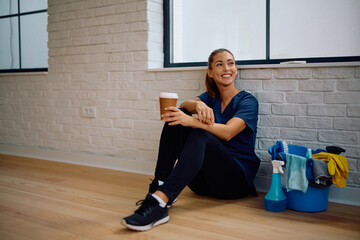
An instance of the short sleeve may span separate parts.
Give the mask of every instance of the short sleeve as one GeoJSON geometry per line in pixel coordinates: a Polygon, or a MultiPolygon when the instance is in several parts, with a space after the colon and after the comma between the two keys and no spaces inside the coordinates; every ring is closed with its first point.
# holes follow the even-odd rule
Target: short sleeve
{"type": "Polygon", "coordinates": [[[257,128],[258,114],[258,102],[256,98],[250,94],[248,94],[248,95],[236,103],[236,110],[233,116],[233,117],[237,117],[240,118],[245,121],[246,125],[253,131],[257,128]]]}
{"type": "Polygon", "coordinates": [[[202,101],[209,107],[212,108],[214,107],[214,104],[216,99],[209,96],[207,92],[206,92],[202,93],[202,94],[198,96],[201,100],[202,101]]]}
{"type": "Polygon", "coordinates": [[[210,96],[209,98],[209,95],[206,93],[208,92],[206,92],[202,93],[202,94],[198,96],[201,100],[202,101],[206,104],[208,104],[210,96]]]}

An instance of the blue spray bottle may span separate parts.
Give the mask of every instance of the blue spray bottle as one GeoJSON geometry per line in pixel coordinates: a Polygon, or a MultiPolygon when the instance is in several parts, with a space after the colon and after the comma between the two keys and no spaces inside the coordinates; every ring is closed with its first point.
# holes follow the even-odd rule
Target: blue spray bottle
{"type": "Polygon", "coordinates": [[[281,177],[280,172],[283,173],[282,165],[284,165],[284,161],[273,160],[272,162],[273,168],[272,179],[270,188],[264,199],[264,201],[265,209],[272,212],[280,212],[286,209],[287,205],[287,198],[282,189],[281,184],[281,177]]]}

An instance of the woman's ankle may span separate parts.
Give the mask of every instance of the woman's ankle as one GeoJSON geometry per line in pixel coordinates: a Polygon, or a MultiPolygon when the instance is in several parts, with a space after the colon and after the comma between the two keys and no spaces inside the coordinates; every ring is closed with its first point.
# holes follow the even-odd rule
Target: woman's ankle
{"type": "Polygon", "coordinates": [[[153,194],[157,196],[162,199],[165,203],[168,203],[170,199],[166,194],[161,191],[158,190],[153,193],[153,194]]]}

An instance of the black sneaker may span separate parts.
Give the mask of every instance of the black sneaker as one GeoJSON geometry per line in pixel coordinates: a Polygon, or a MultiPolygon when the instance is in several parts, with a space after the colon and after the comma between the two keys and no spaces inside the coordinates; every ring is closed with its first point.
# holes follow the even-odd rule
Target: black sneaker
{"type": "Polygon", "coordinates": [[[135,212],[135,213],[127,217],[123,218],[122,224],[129,228],[133,230],[141,231],[145,231],[150,229],[158,225],[168,222],[169,218],[168,213],[168,209],[165,207],[163,208],[159,206],[159,202],[150,194],[148,194],[145,199],[141,202],[141,206],[135,212]]]}

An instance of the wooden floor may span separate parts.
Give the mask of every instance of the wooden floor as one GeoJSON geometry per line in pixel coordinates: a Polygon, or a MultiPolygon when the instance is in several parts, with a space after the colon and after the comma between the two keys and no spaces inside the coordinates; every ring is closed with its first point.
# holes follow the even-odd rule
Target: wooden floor
{"type": "Polygon", "coordinates": [[[40,160],[10,156],[0,154],[0,240],[7,240],[15,239],[52,240],[75,240],[94,239],[98,240],[119,239],[171,240],[182,239],[186,240],[193,239],[221,240],[232,239],[299,239],[330,240],[360,239],[360,207],[330,203],[327,211],[319,213],[305,213],[289,210],[279,213],[273,213],[264,210],[263,202],[264,194],[240,200],[225,201],[196,195],[186,188],[173,207],[169,210],[170,220],[167,224],[159,226],[147,232],[136,232],[126,229],[120,224],[120,220],[131,213],[136,209],[135,202],[145,196],[151,176],[40,160]]]}

